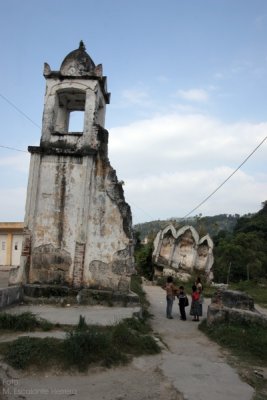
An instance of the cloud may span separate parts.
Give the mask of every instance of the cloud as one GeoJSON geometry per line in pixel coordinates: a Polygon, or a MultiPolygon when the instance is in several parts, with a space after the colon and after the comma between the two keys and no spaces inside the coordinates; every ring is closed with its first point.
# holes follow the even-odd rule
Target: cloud
{"type": "MultiPolygon", "coordinates": [[[[267,122],[258,124],[246,123],[239,123],[227,124],[219,120],[200,114],[174,114],[138,121],[132,124],[110,130],[109,151],[109,157],[112,165],[116,168],[118,177],[126,182],[124,187],[126,199],[132,207],[135,223],[152,219],[161,219],[175,216],[180,217],[185,215],[221,184],[252,151],[266,135],[267,127],[267,122]]],[[[205,215],[213,215],[219,213],[242,213],[257,211],[260,207],[261,202],[267,199],[267,170],[264,151],[267,141],[230,180],[208,201],[195,213],[201,212],[205,215]]]]}
{"type": "MultiPolygon", "coordinates": [[[[116,169],[118,178],[125,182],[124,188],[126,201],[131,205],[134,223],[173,217],[183,217],[201,202],[220,185],[266,136],[267,122],[257,123],[225,123],[218,119],[199,113],[182,113],[175,112],[144,119],[122,126],[109,129],[109,158],[112,166],[116,169]]],[[[267,200],[267,190],[266,141],[225,185],[193,214],[213,215],[222,213],[241,214],[258,211],[262,201],[267,200]]],[[[22,221],[24,214],[29,157],[25,152],[0,159],[1,170],[5,171],[5,182],[1,175],[0,220],[22,221]],[[25,187],[21,187],[22,177],[25,181],[25,187]]]]}
{"type": "Polygon", "coordinates": [[[10,157],[10,155],[0,158],[0,177],[1,185],[0,208],[0,221],[8,221],[12,222],[17,221],[22,221],[24,217],[25,209],[26,195],[27,179],[29,168],[30,155],[26,153],[18,153],[14,152],[10,157]]]}
{"type": "Polygon", "coordinates": [[[28,172],[29,166],[30,157],[29,153],[24,152],[26,153],[14,153],[13,155],[9,156],[5,156],[0,158],[0,167],[3,168],[7,168],[22,172],[23,173],[28,172]]]}
{"type": "MultiPolygon", "coordinates": [[[[182,217],[190,212],[208,196],[233,170],[227,167],[223,167],[212,170],[206,169],[177,172],[139,179],[130,179],[125,186],[125,197],[131,199],[131,205],[134,221],[135,222],[176,217],[182,217]]],[[[208,201],[191,215],[195,215],[201,212],[204,215],[212,215],[224,213],[229,214],[252,212],[258,210],[264,198],[262,196],[267,194],[266,183],[258,181],[251,175],[244,173],[240,171],[208,201]]]]}
{"type": "MultiPolygon", "coordinates": [[[[267,129],[267,123],[257,124],[240,123],[232,124],[225,124],[218,120],[199,114],[170,114],[136,122],[129,125],[110,129],[110,154],[116,159],[121,160],[120,164],[126,162],[131,157],[137,159],[142,166],[146,172],[164,170],[171,171],[178,166],[185,168],[200,163],[216,165],[220,162],[231,163],[236,166],[263,138],[267,129]]],[[[128,170],[127,165],[123,165],[122,171],[128,170]]]]}
{"type": "Polygon", "coordinates": [[[147,106],[151,104],[150,96],[149,95],[145,90],[141,89],[126,89],[121,94],[123,102],[125,102],[129,104],[143,106],[147,106]]]}
{"type": "Polygon", "coordinates": [[[1,191],[0,202],[0,221],[11,222],[22,222],[25,213],[26,191],[26,187],[19,187],[15,188],[6,188],[1,191]]]}
{"type": "Polygon", "coordinates": [[[208,92],[202,89],[191,89],[187,90],[179,90],[177,93],[178,96],[185,100],[190,101],[201,102],[205,102],[207,101],[209,97],[208,92]]]}

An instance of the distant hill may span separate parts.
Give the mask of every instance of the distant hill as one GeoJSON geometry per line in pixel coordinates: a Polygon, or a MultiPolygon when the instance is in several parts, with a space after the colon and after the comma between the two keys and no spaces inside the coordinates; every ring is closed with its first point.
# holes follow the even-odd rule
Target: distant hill
{"type": "Polygon", "coordinates": [[[176,229],[185,225],[190,225],[194,227],[198,232],[201,237],[208,233],[209,233],[211,237],[215,236],[221,231],[229,232],[232,233],[235,226],[240,217],[238,214],[233,215],[225,214],[219,214],[221,215],[203,217],[200,215],[185,219],[181,218],[172,218],[165,220],[157,220],[134,225],[134,230],[140,233],[140,239],[143,240],[147,237],[151,238],[151,239],[155,237],[158,231],[164,228],[169,224],[173,224],[176,229]]]}
{"type": "Polygon", "coordinates": [[[226,214],[222,214],[210,217],[202,217],[201,214],[188,219],[178,218],[172,218],[165,220],[158,220],[134,225],[135,237],[137,238],[136,255],[137,264],[145,276],[150,276],[153,271],[153,266],[151,263],[151,255],[153,246],[150,241],[147,245],[142,245],[140,241],[147,237],[153,240],[159,230],[172,223],[176,229],[185,225],[190,225],[194,227],[202,238],[206,233],[209,233],[214,243],[214,259],[213,270],[215,282],[223,282],[223,283],[244,281],[252,280],[266,286],[267,278],[267,200],[262,203],[262,209],[255,213],[252,213],[241,216],[237,214],[233,215],[226,214]]]}

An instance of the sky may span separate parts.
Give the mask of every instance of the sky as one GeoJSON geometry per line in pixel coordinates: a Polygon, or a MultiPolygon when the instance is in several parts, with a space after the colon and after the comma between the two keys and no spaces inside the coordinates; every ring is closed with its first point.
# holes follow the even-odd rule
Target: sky
{"type": "Polygon", "coordinates": [[[83,39],[87,51],[96,64],[102,63],[112,101],[107,107],[105,128],[109,131],[109,157],[111,165],[116,169],[119,180],[123,180],[125,198],[131,207],[134,224],[154,220],[197,215],[210,216],[218,214],[244,214],[257,212],[267,197],[267,139],[267,75],[267,0],[78,0],[74,2],[69,0],[0,0],[0,49],[1,53],[0,74],[0,146],[24,150],[18,151],[0,147],[0,221],[23,221],[25,205],[30,156],[26,149],[30,145],[39,145],[40,140],[45,90],[45,80],[43,76],[43,65],[46,61],[53,70],[58,70],[65,56],[79,46],[79,41],[83,39]],[[231,178],[205,202],[202,202],[232,174],[231,178]],[[234,172],[254,150],[258,148],[238,170],[234,172]]]}

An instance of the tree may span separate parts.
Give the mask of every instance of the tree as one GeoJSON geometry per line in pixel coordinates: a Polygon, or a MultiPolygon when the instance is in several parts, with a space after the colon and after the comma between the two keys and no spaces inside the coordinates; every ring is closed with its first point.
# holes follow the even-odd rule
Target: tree
{"type": "Polygon", "coordinates": [[[152,262],[153,244],[152,240],[145,244],[140,244],[140,246],[139,247],[135,249],[135,259],[137,272],[141,275],[150,280],[154,279],[153,278],[154,270],[152,262]]]}
{"type": "Polygon", "coordinates": [[[217,236],[214,240],[215,247],[214,251],[215,261],[213,270],[214,272],[215,280],[226,282],[229,265],[231,263],[230,281],[236,281],[248,279],[252,279],[257,280],[261,278],[267,278],[267,202],[263,202],[263,207],[258,213],[239,218],[232,234],[224,234],[223,232],[217,236]]]}

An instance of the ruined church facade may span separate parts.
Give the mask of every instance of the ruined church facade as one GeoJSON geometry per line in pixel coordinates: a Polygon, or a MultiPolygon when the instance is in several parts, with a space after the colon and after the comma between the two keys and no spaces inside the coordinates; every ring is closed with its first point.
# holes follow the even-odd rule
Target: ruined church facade
{"type": "Polygon", "coordinates": [[[110,164],[108,157],[108,132],[105,128],[105,110],[110,98],[107,88],[106,78],[103,74],[101,65],[96,66],[81,41],[79,48],[68,54],[63,61],[59,71],[53,71],[48,64],[44,64],[44,76],[46,80],[46,88],[40,145],[27,148],[31,154],[24,227],[24,241],[20,266],[13,278],[13,283],[63,284],[78,288],[82,287],[117,290],[125,292],[129,290],[130,277],[134,269],[131,207],[125,202],[122,184],[117,180],[116,172],[110,164]],[[81,112],[84,118],[82,131],[71,133],[69,123],[71,115],[77,111],[81,112]]]}
{"type": "Polygon", "coordinates": [[[155,275],[169,275],[177,277],[182,281],[188,281],[192,275],[204,275],[209,282],[213,279],[212,267],[214,259],[213,254],[213,242],[211,238],[208,234],[200,238],[198,233],[194,227],[190,226],[184,226],[176,231],[173,225],[169,225],[164,229],[159,231],[154,241],[154,248],[152,257],[155,268],[155,275]]]}

